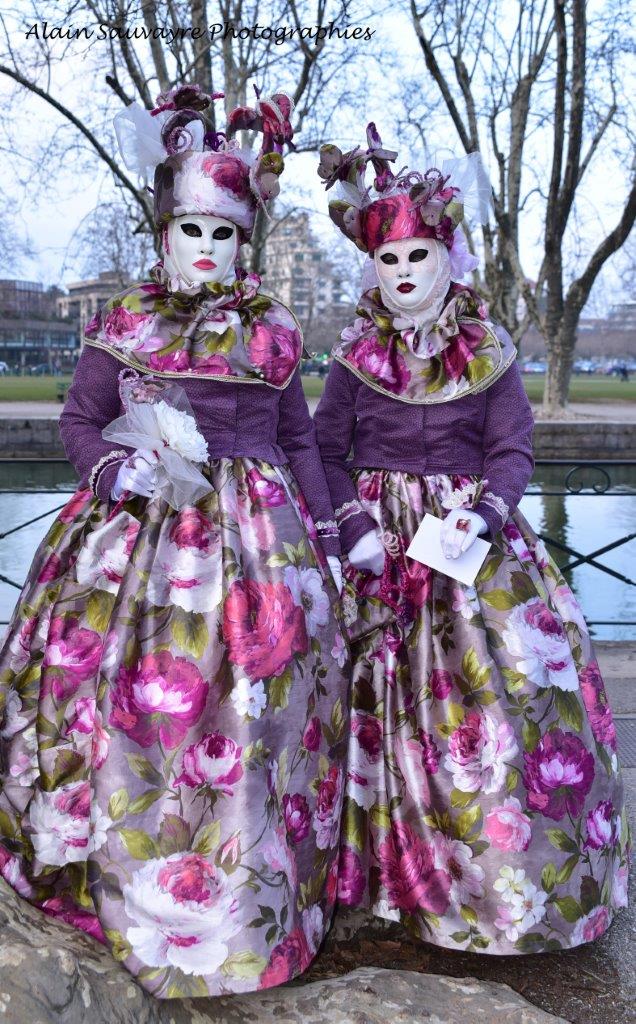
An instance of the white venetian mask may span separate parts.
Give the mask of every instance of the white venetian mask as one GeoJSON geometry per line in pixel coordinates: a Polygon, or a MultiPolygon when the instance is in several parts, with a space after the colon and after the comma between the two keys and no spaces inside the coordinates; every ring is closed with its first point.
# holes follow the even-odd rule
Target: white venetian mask
{"type": "Polygon", "coordinates": [[[167,226],[167,238],[164,244],[164,268],[171,277],[177,276],[183,281],[189,283],[219,282],[228,283],[235,278],[234,265],[239,246],[238,229],[231,221],[211,215],[188,214],[175,217],[167,226]]]}
{"type": "Polygon", "coordinates": [[[413,315],[424,311],[443,300],[450,285],[450,271],[448,251],[444,244],[434,239],[416,237],[385,242],[375,250],[373,257],[383,299],[388,308],[413,315]]]}

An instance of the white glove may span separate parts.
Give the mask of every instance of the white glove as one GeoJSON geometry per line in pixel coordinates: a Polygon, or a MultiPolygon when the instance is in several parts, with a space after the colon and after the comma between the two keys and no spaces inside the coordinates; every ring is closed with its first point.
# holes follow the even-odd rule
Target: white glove
{"type": "Polygon", "coordinates": [[[157,458],[152,451],[144,449],[138,449],[121,464],[114,484],[111,491],[111,497],[115,500],[119,500],[124,491],[150,497],[154,494],[157,474],[157,458]]]}
{"type": "Polygon", "coordinates": [[[328,555],[327,559],[332,576],[339,594],[342,592],[343,583],[342,576],[342,571],[340,559],[338,556],[328,555]]]}
{"type": "Polygon", "coordinates": [[[440,536],[442,551],[446,558],[456,558],[470,548],[478,535],[486,533],[488,529],[487,523],[480,515],[472,511],[459,508],[452,510],[444,520],[441,527],[440,536]],[[458,522],[467,524],[466,528],[458,528],[458,522]]]}
{"type": "Polygon", "coordinates": [[[350,551],[348,555],[350,563],[357,568],[370,571],[374,576],[380,576],[383,572],[385,557],[385,552],[376,530],[370,530],[359,539],[350,551]]]}

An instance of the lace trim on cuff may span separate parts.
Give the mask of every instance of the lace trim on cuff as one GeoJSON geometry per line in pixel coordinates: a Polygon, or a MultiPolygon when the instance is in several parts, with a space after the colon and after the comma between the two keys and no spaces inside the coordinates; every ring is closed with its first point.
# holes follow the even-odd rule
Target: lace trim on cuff
{"type": "Polygon", "coordinates": [[[101,458],[92,469],[88,479],[88,485],[92,492],[96,495],[96,491],[99,477],[101,473],[106,467],[112,463],[125,460],[128,456],[128,451],[121,449],[119,450],[114,450],[108,453],[101,458]]]}
{"type": "Polygon", "coordinates": [[[343,503],[340,507],[335,510],[335,515],[338,525],[341,526],[349,518],[355,515],[362,513],[364,510],[358,500],[354,500],[343,503]]]}
{"type": "Polygon", "coordinates": [[[509,514],[509,507],[500,496],[496,495],[490,491],[486,491],[482,495],[480,500],[494,508],[499,515],[504,523],[507,519],[509,514]]]}
{"type": "Polygon", "coordinates": [[[334,529],[337,529],[337,523],[334,519],[324,521],[320,520],[315,522],[315,526],[318,532],[327,532],[334,529]]]}

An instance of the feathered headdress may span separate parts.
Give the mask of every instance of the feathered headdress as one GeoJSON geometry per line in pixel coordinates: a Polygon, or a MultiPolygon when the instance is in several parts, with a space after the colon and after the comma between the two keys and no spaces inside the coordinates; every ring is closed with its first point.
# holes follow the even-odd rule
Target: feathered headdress
{"type": "Polygon", "coordinates": [[[156,107],[150,112],[135,102],[116,115],[114,122],[119,147],[125,166],[144,180],[154,177],[154,212],[157,225],[163,225],[175,217],[187,214],[209,214],[229,220],[240,228],[244,242],[251,236],[258,207],[276,196],[280,191],[279,178],[284,168],[283,146],[292,147],[293,130],[290,121],[294,104],[284,92],[262,100],[257,89],[255,107],[238,107],[229,114],[226,132],[210,132],[203,113],[213,100],[224,97],[222,93],[206,94],[196,85],[182,85],[158,97],[156,107]],[[256,154],[240,148],[233,136],[240,129],[250,129],[263,133],[261,148],[256,154]]]}
{"type": "Polygon", "coordinates": [[[390,165],[397,159],[397,152],[384,148],[375,124],[367,125],[367,149],[357,148],[345,153],[332,144],[321,146],[318,173],[327,188],[338,185],[338,197],[329,202],[329,213],[336,226],[363,251],[371,254],[383,243],[411,237],[434,237],[449,249],[452,279],[459,280],[477,265],[477,259],[467,251],[464,234],[457,228],[464,217],[487,222],[491,193],[491,185],[479,154],[475,153],[463,158],[445,160],[440,169],[433,167],[423,173],[405,169],[394,172],[390,165]],[[368,187],[365,180],[369,163],[376,172],[372,184],[368,187]]]}

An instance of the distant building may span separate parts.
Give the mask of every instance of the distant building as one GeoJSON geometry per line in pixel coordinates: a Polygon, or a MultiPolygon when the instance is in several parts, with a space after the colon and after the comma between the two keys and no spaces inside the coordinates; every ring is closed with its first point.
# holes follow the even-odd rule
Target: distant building
{"type": "Polygon", "coordinates": [[[311,230],[308,216],[305,212],[288,216],[279,223],[267,240],[265,248],[263,290],[291,308],[301,323],[308,349],[329,350],[335,339],[327,325],[342,307],[338,275],[311,230]]]}
{"type": "Polygon", "coordinates": [[[120,276],[114,272],[100,272],[98,277],[68,284],[68,294],[60,294],[57,303],[58,316],[62,318],[77,321],[79,338],[83,340],[86,325],[102,305],[117,292],[121,291],[123,286],[120,276]]]}
{"type": "Polygon", "coordinates": [[[613,307],[609,314],[608,320],[611,325],[611,330],[620,330],[636,332],[636,300],[631,300],[619,304],[613,307]]]}
{"type": "Polygon", "coordinates": [[[55,287],[44,288],[43,283],[11,279],[0,280],[0,313],[7,316],[20,317],[24,316],[41,318],[56,317],[56,299],[62,294],[61,290],[55,287]]]}
{"type": "Polygon", "coordinates": [[[0,361],[7,363],[11,369],[21,371],[36,365],[47,365],[51,373],[74,366],[79,344],[77,324],[62,321],[58,316],[56,305],[61,291],[55,287],[45,288],[43,284],[37,282],[16,280],[0,280],[0,361]]]}

